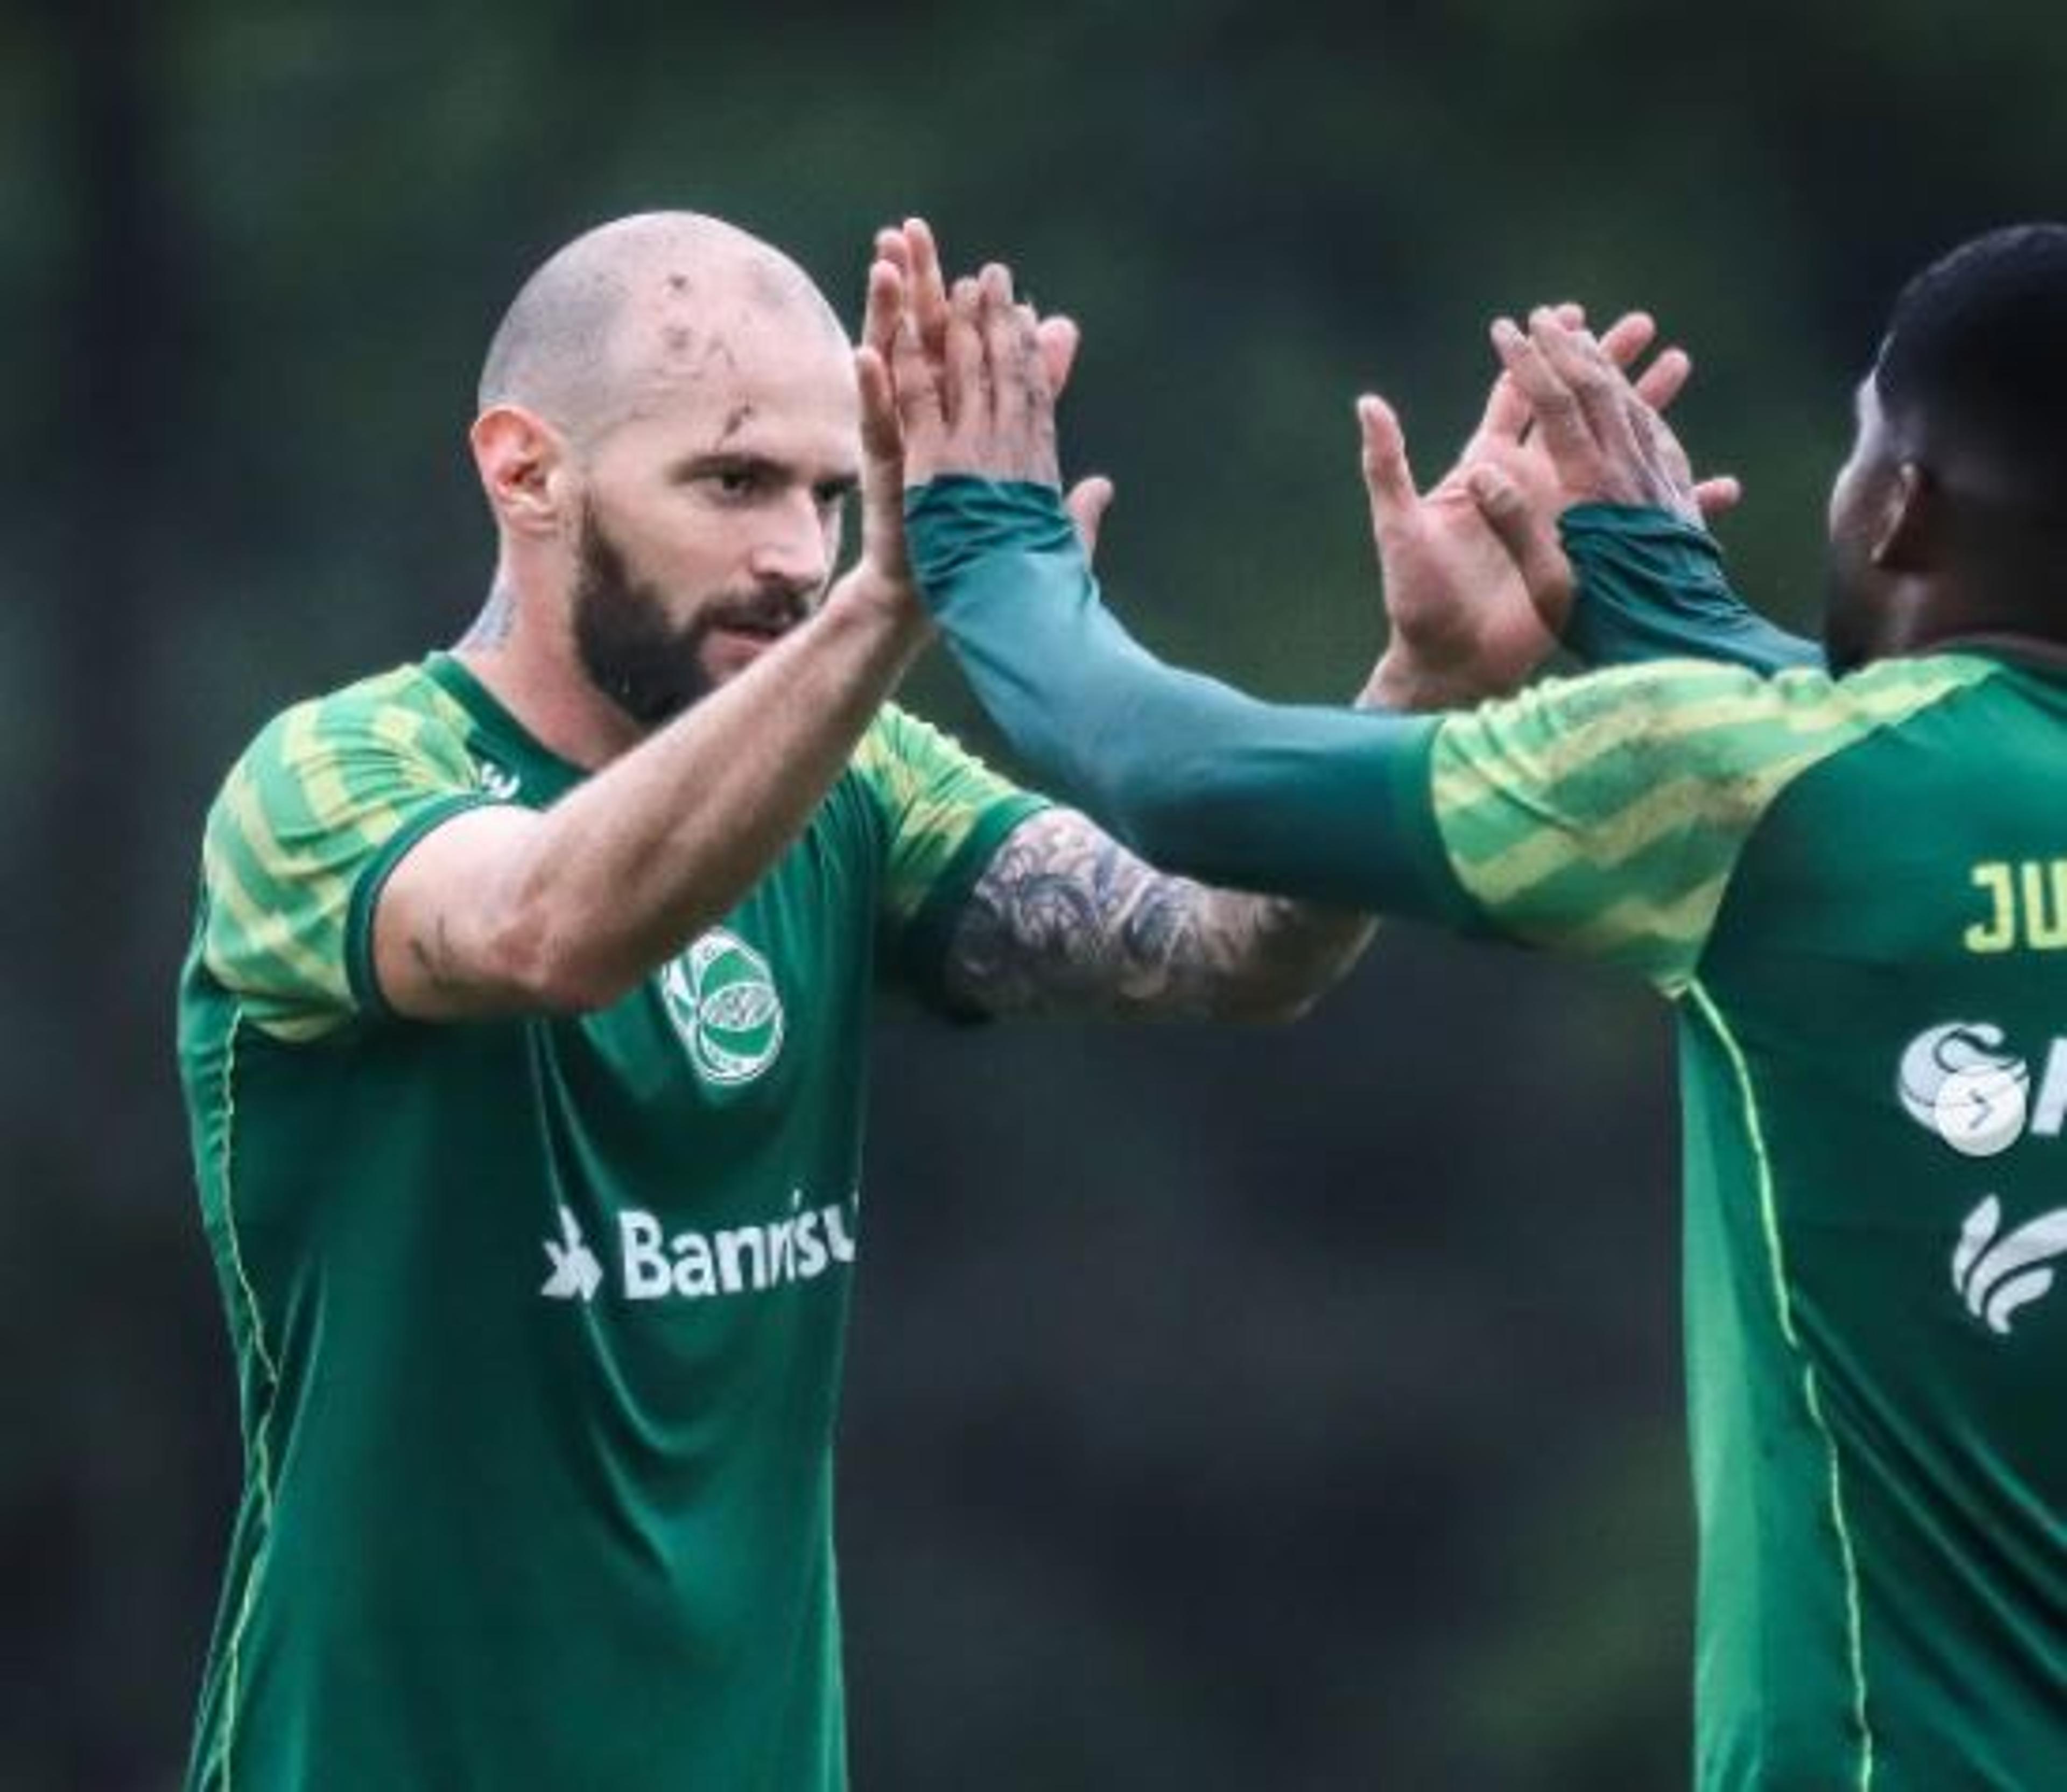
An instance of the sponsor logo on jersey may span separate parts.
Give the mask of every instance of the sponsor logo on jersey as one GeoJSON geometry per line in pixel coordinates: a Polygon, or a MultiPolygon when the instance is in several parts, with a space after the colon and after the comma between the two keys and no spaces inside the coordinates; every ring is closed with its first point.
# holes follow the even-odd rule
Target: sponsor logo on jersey
{"type": "Polygon", "coordinates": [[[1909,1043],[1901,1056],[1895,1083],[1898,1098],[1909,1116],[1963,1156],[1985,1158],[2007,1150],[2023,1136],[2028,1123],[2032,1131],[2057,1136],[2067,1111],[2067,1054],[2057,1041],[2034,1119],[2031,1103],[2031,1072],[2026,1060],[2006,1049],[2004,1030],[1989,1022],[1955,1021],[1927,1028],[1909,1043]]]}
{"type": "MultiPolygon", "coordinates": [[[[853,1263],[857,1252],[859,1197],[846,1203],[808,1206],[802,1189],[793,1190],[787,1213],[774,1220],[707,1231],[686,1229],[670,1234],[658,1216],[644,1209],[626,1209],[617,1213],[616,1292],[627,1301],[692,1300],[754,1293],[817,1280],[836,1266],[853,1263]]],[[[552,1272],[540,1292],[553,1300],[591,1302],[611,1282],[608,1272],[587,1243],[575,1217],[562,1205],[560,1211],[561,1238],[544,1244],[552,1272]]]]}
{"type": "Polygon", "coordinates": [[[2004,1234],[2000,1201],[1990,1194],[1967,1216],[1951,1262],[1952,1282],[1971,1313],[2000,1335],[2008,1333],[2014,1313],[2050,1291],[2056,1276],[2051,1263],[2067,1254],[2067,1208],[2050,1211],[2004,1234]]]}
{"type": "Polygon", "coordinates": [[[548,1239],[543,1245],[550,1266],[550,1274],[540,1292],[547,1298],[563,1301],[579,1298],[585,1303],[592,1300],[604,1278],[602,1265],[588,1246],[575,1216],[563,1205],[558,1209],[562,1237],[557,1242],[548,1239]]]}
{"type": "Polygon", "coordinates": [[[784,1010],[770,966],[763,957],[729,931],[717,928],[698,937],[662,971],[659,986],[667,1012],[701,1078],[716,1087],[733,1087],[751,1082],[765,1072],[778,1056],[784,1038],[784,1010]]]}

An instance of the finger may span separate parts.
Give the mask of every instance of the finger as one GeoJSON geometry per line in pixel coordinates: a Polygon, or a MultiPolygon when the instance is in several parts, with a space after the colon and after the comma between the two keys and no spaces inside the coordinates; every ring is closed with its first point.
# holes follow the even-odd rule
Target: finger
{"type": "Polygon", "coordinates": [[[948,420],[940,361],[928,354],[920,338],[916,321],[908,309],[901,316],[893,338],[888,365],[894,398],[908,445],[916,439],[924,439],[934,446],[948,420]]]}
{"type": "Polygon", "coordinates": [[[1489,441],[1497,440],[1518,443],[1524,440],[1533,417],[1530,402],[1510,375],[1504,371],[1494,380],[1472,444],[1474,448],[1489,441]]]}
{"type": "Polygon", "coordinates": [[[1586,419],[1567,384],[1550,365],[1536,341],[1505,316],[1494,321],[1491,337],[1506,372],[1528,402],[1544,447],[1561,477],[1572,484],[1590,485],[1597,474],[1599,454],[1586,419]]]}
{"type": "Polygon", "coordinates": [[[1655,339],[1657,328],[1655,319],[1647,312],[1638,311],[1623,314],[1599,338],[1601,350],[1616,367],[1626,369],[1633,366],[1655,339]]]}
{"type": "Polygon", "coordinates": [[[1530,335],[1577,401],[1594,441],[1612,463],[1632,465],[1639,447],[1638,427],[1630,413],[1630,390],[1624,376],[1589,332],[1565,326],[1547,311],[1540,311],[1531,318],[1530,335]]]}
{"type": "MultiPolygon", "coordinates": [[[[1528,400],[1510,376],[1503,372],[1490,388],[1484,412],[1465,457],[1469,458],[1473,450],[1488,441],[1502,441],[1519,443],[1526,438],[1533,416],[1528,400]]],[[[1583,328],[1586,318],[1585,307],[1577,302],[1565,301],[1550,307],[1554,316],[1569,328],[1583,328]]]]}
{"type": "Polygon", "coordinates": [[[866,343],[855,351],[855,367],[861,400],[863,455],[861,478],[863,552],[881,566],[900,564],[904,551],[903,516],[905,466],[897,396],[888,366],[877,349],[866,343]]]}
{"type": "Polygon", "coordinates": [[[1634,387],[1638,396],[1653,408],[1663,412],[1683,391],[1692,372],[1692,360],[1684,350],[1675,346],[1663,350],[1635,380],[1634,387]]]}
{"type": "Polygon", "coordinates": [[[1517,568],[1530,601],[1541,620],[1553,635],[1560,633],[1570,612],[1574,584],[1570,565],[1557,540],[1554,521],[1543,511],[1530,506],[1513,482],[1496,465],[1481,462],[1467,475],[1466,486],[1473,503],[1517,568]]]}
{"type": "Polygon", "coordinates": [[[1051,396],[1058,399],[1068,384],[1080,344],[1081,333],[1075,322],[1066,315],[1057,315],[1040,319],[1036,327],[1051,396]]]}
{"type": "Polygon", "coordinates": [[[885,226],[876,232],[873,245],[875,258],[891,262],[902,275],[908,278],[911,270],[911,255],[904,233],[901,228],[885,226]]]}
{"type": "Polygon", "coordinates": [[[1742,500],[1741,482],[1734,476],[1720,475],[1700,480],[1692,487],[1695,503],[1705,520],[1720,515],[1735,508],[1742,500]]]}
{"type": "Polygon", "coordinates": [[[949,304],[937,246],[929,225],[922,218],[907,219],[903,233],[909,259],[909,302],[916,313],[921,341],[929,354],[936,356],[944,354],[949,319],[949,304]]]}
{"type": "MultiPolygon", "coordinates": [[[[892,257],[881,254],[869,268],[862,334],[862,343],[873,349],[887,372],[904,309],[904,282],[900,266],[892,257]]],[[[885,232],[879,238],[879,245],[885,238],[895,238],[895,233],[885,232]]]]}
{"type": "Polygon", "coordinates": [[[1064,502],[1080,539],[1087,562],[1095,558],[1103,522],[1115,494],[1112,481],[1102,476],[1092,476],[1079,482],[1070,490],[1064,502]]]}
{"type": "Polygon", "coordinates": [[[988,423],[991,402],[985,370],[985,353],[980,324],[981,296],[977,281],[966,276],[956,279],[950,294],[941,364],[944,375],[942,388],[943,408],[950,429],[957,427],[966,419],[988,423]]]}
{"type": "Polygon", "coordinates": [[[1039,359],[1032,310],[1014,303],[1011,273],[1000,263],[987,263],[979,276],[978,327],[982,338],[987,380],[999,432],[1005,440],[1017,440],[1026,429],[1037,400],[1033,387],[1039,359]]]}
{"type": "Polygon", "coordinates": [[[1383,398],[1371,394],[1358,398],[1356,408],[1362,443],[1361,468],[1369,502],[1374,537],[1380,547],[1411,528],[1420,501],[1407,453],[1403,431],[1395,412],[1383,398]]]}

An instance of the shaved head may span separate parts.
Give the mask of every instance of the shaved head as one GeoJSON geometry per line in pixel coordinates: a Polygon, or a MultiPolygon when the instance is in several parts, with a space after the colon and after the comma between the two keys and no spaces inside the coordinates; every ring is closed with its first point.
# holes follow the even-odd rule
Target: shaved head
{"type": "Polygon", "coordinates": [[[803,269],[771,246],[721,220],[688,212],[640,213],[599,226],[561,248],[528,279],[493,337],[479,384],[480,409],[521,405],[579,440],[593,440],[640,409],[654,393],[698,380],[733,357],[734,338],[765,331],[823,335],[844,347],[847,335],[830,307],[803,269]]]}

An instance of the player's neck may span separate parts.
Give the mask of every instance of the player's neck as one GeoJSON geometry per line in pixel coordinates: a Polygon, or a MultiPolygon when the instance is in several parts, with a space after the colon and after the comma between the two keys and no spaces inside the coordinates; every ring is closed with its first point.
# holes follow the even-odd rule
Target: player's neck
{"type": "Polygon", "coordinates": [[[1934,653],[1974,652],[1995,656],[2049,670],[2067,670],[2067,642],[2052,636],[2012,629],[1979,628],[1962,630],[1932,640],[1926,651],[1934,653]]]}
{"type": "Polygon", "coordinates": [[[590,770],[598,770],[640,742],[645,733],[599,692],[575,660],[571,641],[562,630],[556,639],[543,606],[506,601],[500,581],[480,617],[453,651],[462,664],[538,742],[558,757],[590,770]]]}

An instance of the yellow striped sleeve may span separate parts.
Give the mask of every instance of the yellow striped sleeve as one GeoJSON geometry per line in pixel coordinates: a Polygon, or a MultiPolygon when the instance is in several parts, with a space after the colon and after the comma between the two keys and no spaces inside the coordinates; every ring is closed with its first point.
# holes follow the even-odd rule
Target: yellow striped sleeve
{"type": "Polygon", "coordinates": [[[1745,840],[1787,786],[1816,765],[1987,675],[1987,661],[1946,657],[1885,662],[1842,681],[1805,669],[1764,679],[1740,668],[1678,662],[1651,664],[1542,685],[1513,700],[1445,720],[1431,757],[1431,799],[1444,846],[1461,885],[1499,929],[1523,943],[1622,965],[1676,996],[1693,977],[1745,840]]]}
{"type": "Polygon", "coordinates": [[[219,985],[238,996],[256,1024],[285,1040],[319,1038],[361,1011],[368,994],[352,971],[354,897],[368,870],[384,863],[384,849],[430,811],[473,798],[478,778],[465,743],[465,713],[417,668],[407,668],[290,708],[262,729],[229,773],[209,812],[202,847],[202,964],[219,985]]]}
{"type": "Polygon", "coordinates": [[[968,861],[987,856],[1011,827],[1046,804],[1024,792],[935,727],[892,705],[886,707],[863,738],[854,762],[887,827],[884,908],[892,922],[907,923],[945,896],[960,901],[982,867],[968,861]]]}

